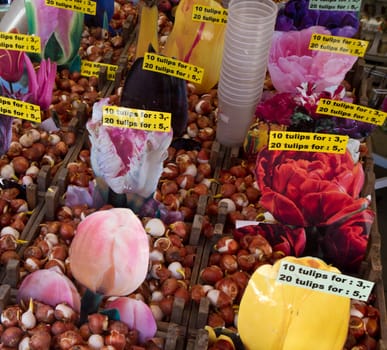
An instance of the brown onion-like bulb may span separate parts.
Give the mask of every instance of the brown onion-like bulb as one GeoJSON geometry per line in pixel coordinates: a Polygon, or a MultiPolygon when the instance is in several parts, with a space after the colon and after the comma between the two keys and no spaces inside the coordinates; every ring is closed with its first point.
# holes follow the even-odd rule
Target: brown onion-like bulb
{"type": "Polygon", "coordinates": [[[6,328],[2,334],[1,335],[0,339],[3,346],[12,347],[16,347],[22,338],[24,333],[20,328],[15,326],[11,326],[11,327],[6,328]]]}

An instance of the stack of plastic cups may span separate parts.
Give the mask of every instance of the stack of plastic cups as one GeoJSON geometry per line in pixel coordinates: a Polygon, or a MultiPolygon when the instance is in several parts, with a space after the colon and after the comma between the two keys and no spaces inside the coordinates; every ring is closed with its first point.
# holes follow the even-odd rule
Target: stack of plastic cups
{"type": "Polygon", "coordinates": [[[225,36],[223,56],[218,89],[218,104],[219,108],[217,130],[217,140],[222,144],[228,146],[241,146],[252,121],[256,107],[261,98],[266,73],[268,57],[274,30],[277,13],[277,5],[271,0],[230,0],[228,8],[228,18],[225,36]]]}

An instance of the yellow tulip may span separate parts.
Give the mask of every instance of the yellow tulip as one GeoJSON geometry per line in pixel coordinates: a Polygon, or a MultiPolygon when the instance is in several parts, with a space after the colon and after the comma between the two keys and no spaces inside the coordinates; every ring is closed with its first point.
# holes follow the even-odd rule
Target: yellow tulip
{"type": "Polygon", "coordinates": [[[223,11],[223,7],[217,2],[213,0],[181,0],[176,10],[175,21],[172,31],[169,36],[162,52],[165,56],[172,57],[199,67],[204,69],[203,81],[199,84],[195,84],[197,93],[199,94],[207,92],[216,85],[219,79],[224,44],[225,24],[196,21],[192,20],[192,13],[194,5],[200,5],[223,11]]]}
{"type": "Polygon", "coordinates": [[[256,270],[250,280],[241,301],[238,317],[238,329],[244,346],[249,350],[341,350],[346,339],[350,314],[350,298],[324,292],[281,283],[276,281],[281,261],[286,261],[323,270],[339,273],[338,269],[328,265],[320,259],[312,257],[297,258],[293,257],[286,257],[271,265],[263,265],[256,270]]]}
{"type": "Polygon", "coordinates": [[[138,35],[137,39],[136,54],[136,58],[144,57],[145,53],[149,51],[150,44],[154,50],[157,54],[159,50],[158,41],[157,27],[158,19],[158,10],[156,4],[149,6],[147,4],[143,4],[141,8],[140,15],[140,26],[138,35]]]}

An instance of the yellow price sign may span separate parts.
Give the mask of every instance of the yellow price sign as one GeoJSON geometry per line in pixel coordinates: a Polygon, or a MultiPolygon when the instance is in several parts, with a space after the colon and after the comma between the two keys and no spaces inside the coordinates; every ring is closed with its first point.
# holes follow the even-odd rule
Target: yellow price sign
{"type": "Polygon", "coordinates": [[[309,45],[309,50],[314,50],[344,54],[361,57],[365,55],[368,45],[368,41],[361,40],[344,37],[335,36],[313,33],[309,45]]]}
{"type": "Polygon", "coordinates": [[[146,70],[157,72],[169,75],[196,83],[200,84],[203,78],[204,70],[203,68],[175,59],[152,53],[145,53],[144,59],[142,68],[146,70]]]}
{"type": "Polygon", "coordinates": [[[171,113],[147,110],[135,109],[116,106],[103,106],[103,125],[124,128],[129,128],[150,131],[170,132],[171,128],[171,113]]]}
{"type": "Polygon", "coordinates": [[[269,135],[269,150],[278,150],[314,152],[336,153],[341,154],[345,153],[346,147],[349,137],[346,135],[341,135],[317,133],[303,132],[279,131],[271,131],[269,135]]]}

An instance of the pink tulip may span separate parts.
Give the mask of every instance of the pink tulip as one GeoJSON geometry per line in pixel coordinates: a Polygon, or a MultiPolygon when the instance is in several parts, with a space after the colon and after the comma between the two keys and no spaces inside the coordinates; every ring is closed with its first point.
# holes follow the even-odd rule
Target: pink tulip
{"type": "Polygon", "coordinates": [[[312,35],[316,33],[330,35],[329,31],[320,25],[297,31],[282,32],[276,31],[274,34],[271,48],[269,56],[268,68],[272,82],[278,92],[288,92],[293,93],[297,92],[297,87],[304,83],[316,84],[316,92],[320,92],[331,86],[336,86],[340,84],[357,59],[356,56],[332,52],[326,52],[315,50],[309,50],[309,45],[312,35]]]}
{"type": "Polygon", "coordinates": [[[149,339],[155,336],[157,329],[157,325],[155,319],[151,310],[149,306],[142,301],[133,298],[125,297],[120,297],[108,301],[105,307],[108,309],[117,309],[120,314],[120,320],[124,322],[131,329],[136,329],[139,333],[139,337],[140,343],[143,343],[149,339]]]}
{"type": "Polygon", "coordinates": [[[6,50],[0,49],[0,77],[9,82],[9,83],[13,83],[19,81],[23,74],[24,64],[24,60],[26,56],[25,52],[21,51],[16,51],[6,50]]]}
{"type": "Polygon", "coordinates": [[[129,294],[139,287],[145,279],[148,270],[149,256],[149,243],[147,235],[140,220],[130,209],[122,208],[114,208],[109,210],[99,211],[88,216],[79,224],[74,238],[71,244],[69,254],[71,271],[75,279],[89,289],[94,292],[109,296],[121,296],[129,294]]]}
{"type": "Polygon", "coordinates": [[[76,312],[80,312],[80,296],[75,286],[71,280],[62,273],[55,269],[43,269],[32,272],[24,278],[18,290],[17,299],[18,302],[22,300],[28,302],[30,298],[55,307],[57,305],[61,303],[65,303],[72,307],[76,312]]]}
{"type": "Polygon", "coordinates": [[[44,59],[40,62],[40,66],[38,70],[34,70],[36,69],[28,57],[25,61],[28,78],[28,93],[23,99],[31,103],[39,105],[42,108],[40,109],[47,110],[52,100],[52,93],[54,86],[57,69],[57,66],[55,62],[51,62],[50,59],[44,60],[44,59]]]}

